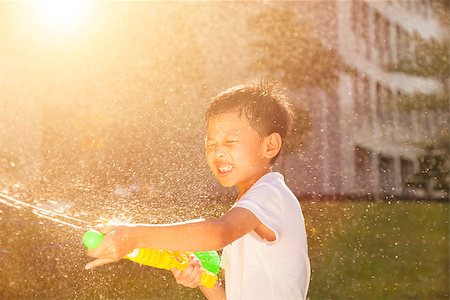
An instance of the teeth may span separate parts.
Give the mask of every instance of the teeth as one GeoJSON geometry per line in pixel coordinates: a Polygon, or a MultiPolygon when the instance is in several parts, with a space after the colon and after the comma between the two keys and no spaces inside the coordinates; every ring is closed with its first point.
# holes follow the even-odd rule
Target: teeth
{"type": "Polygon", "coordinates": [[[219,167],[219,171],[224,172],[226,172],[231,171],[232,167],[233,166],[227,165],[225,166],[223,166],[219,167]]]}

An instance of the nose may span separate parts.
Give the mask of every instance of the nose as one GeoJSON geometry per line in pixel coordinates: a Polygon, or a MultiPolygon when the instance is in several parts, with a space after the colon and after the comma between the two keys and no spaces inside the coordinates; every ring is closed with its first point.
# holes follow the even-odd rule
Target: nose
{"type": "Polygon", "coordinates": [[[214,157],[217,158],[221,158],[225,157],[225,152],[223,148],[223,146],[217,145],[216,146],[214,149],[214,157]]]}

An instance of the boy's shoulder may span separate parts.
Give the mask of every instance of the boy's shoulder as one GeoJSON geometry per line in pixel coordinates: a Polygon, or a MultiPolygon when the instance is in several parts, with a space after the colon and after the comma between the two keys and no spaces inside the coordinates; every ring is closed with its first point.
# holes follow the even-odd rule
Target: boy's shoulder
{"type": "Polygon", "coordinates": [[[243,198],[248,197],[255,197],[260,198],[262,197],[267,198],[271,198],[275,197],[278,198],[295,197],[290,189],[286,185],[284,180],[284,176],[280,173],[276,172],[271,172],[262,176],[250,189],[243,198]]]}
{"type": "Polygon", "coordinates": [[[285,184],[284,177],[281,173],[277,172],[269,172],[262,176],[254,185],[254,187],[263,186],[267,186],[272,187],[278,189],[282,188],[287,187],[285,184]]]}
{"type": "Polygon", "coordinates": [[[261,183],[265,183],[274,184],[277,182],[284,182],[284,177],[281,173],[277,172],[268,172],[259,178],[255,184],[261,183]]]}

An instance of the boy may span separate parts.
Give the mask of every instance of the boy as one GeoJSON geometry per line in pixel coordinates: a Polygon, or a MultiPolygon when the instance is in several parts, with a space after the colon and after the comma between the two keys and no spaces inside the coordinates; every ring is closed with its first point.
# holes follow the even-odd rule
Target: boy
{"type": "MultiPolygon", "coordinates": [[[[220,284],[210,289],[200,286],[203,293],[209,299],[306,299],[310,270],[304,221],[298,200],[286,185],[281,174],[272,172],[272,166],[281,149],[282,141],[286,136],[293,121],[293,109],[274,83],[260,82],[232,88],[214,98],[206,111],[207,134],[206,143],[206,157],[208,164],[214,175],[223,186],[230,187],[236,186],[238,190],[238,199],[231,209],[220,218],[215,220],[197,220],[175,224],[107,226],[99,230],[107,234],[99,247],[88,252],[90,256],[99,258],[86,265],[86,269],[119,260],[135,248],[152,248],[185,251],[202,251],[223,249],[222,262],[225,273],[226,292],[220,284]]],[[[173,270],[177,282],[189,287],[199,287],[201,268],[198,261],[192,261],[189,267],[182,272],[173,270]]]]}

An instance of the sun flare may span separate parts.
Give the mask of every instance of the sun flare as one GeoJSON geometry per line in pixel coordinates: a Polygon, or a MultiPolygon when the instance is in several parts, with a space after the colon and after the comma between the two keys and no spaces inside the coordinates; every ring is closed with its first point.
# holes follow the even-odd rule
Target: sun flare
{"type": "Polygon", "coordinates": [[[53,30],[58,31],[63,31],[72,30],[79,26],[83,23],[87,8],[87,0],[41,0],[37,1],[38,7],[38,16],[40,23],[44,26],[49,27],[53,30]]]}

